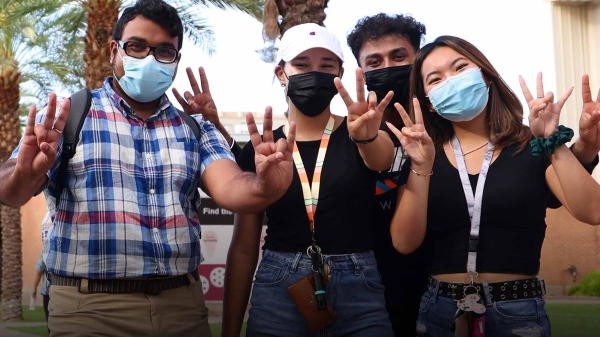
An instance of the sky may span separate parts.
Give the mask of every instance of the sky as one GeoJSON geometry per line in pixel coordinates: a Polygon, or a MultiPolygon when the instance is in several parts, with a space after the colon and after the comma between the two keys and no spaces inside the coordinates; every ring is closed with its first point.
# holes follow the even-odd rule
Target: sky
{"type": "MultiPolygon", "coordinates": [[[[468,40],[480,49],[490,60],[510,87],[519,95],[525,107],[517,76],[522,75],[530,86],[535,85],[536,72],[543,71],[546,90],[554,90],[555,85],[551,6],[546,0],[379,0],[330,0],[326,11],[327,17],[324,23],[341,41],[345,58],[343,84],[354,98],[356,93],[354,73],[357,64],[346,42],[346,37],[360,18],[383,12],[391,14],[398,13],[409,14],[428,27],[424,43],[430,42],[440,35],[454,35],[468,40]]],[[[196,47],[188,39],[184,41],[181,61],[173,86],[182,92],[191,88],[184,68],[190,67],[196,71],[200,65],[205,68],[213,97],[220,111],[262,112],[268,106],[272,106],[274,114],[281,114],[288,108],[282,89],[274,77],[274,64],[264,63],[256,51],[264,46],[262,35],[262,23],[238,11],[209,8],[202,13],[214,31],[216,51],[211,55],[196,47]]],[[[345,116],[347,109],[337,94],[332,103],[332,113],[345,116]]],[[[168,94],[172,101],[176,102],[169,89],[168,94]]]]}

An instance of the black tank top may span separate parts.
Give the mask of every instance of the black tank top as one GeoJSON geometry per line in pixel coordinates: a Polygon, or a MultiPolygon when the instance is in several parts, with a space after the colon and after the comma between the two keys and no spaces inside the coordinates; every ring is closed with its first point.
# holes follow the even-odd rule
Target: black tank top
{"type": "MultiPolygon", "coordinates": [[[[322,171],[320,193],[315,219],[316,239],[324,254],[347,254],[367,251],[372,249],[372,209],[375,197],[374,192],[377,173],[367,167],[359,153],[357,145],[350,140],[346,120],[331,135],[322,171]]],[[[294,167],[294,175],[292,183],[283,197],[266,209],[267,233],[263,248],[281,252],[305,252],[311,241],[309,225],[300,182],[297,172],[294,167]]],[[[312,181],[320,140],[314,141],[297,141],[298,146],[309,180],[312,181]]],[[[254,151],[252,144],[248,143],[243,149],[238,161],[239,166],[245,171],[255,172],[254,151]]],[[[273,131],[275,141],[285,137],[281,127],[273,131]]]]}

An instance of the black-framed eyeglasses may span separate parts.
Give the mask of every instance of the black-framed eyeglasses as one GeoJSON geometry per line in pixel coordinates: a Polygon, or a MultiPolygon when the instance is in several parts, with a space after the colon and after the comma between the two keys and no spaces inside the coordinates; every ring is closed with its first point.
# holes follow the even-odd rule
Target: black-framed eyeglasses
{"type": "Polygon", "coordinates": [[[118,41],[118,45],[124,50],[127,55],[134,58],[141,59],[146,58],[152,51],[154,57],[158,62],[168,64],[175,62],[177,60],[179,53],[177,49],[169,47],[160,46],[158,47],[150,46],[144,43],[137,41],[129,41],[125,42],[121,41],[118,41]]]}

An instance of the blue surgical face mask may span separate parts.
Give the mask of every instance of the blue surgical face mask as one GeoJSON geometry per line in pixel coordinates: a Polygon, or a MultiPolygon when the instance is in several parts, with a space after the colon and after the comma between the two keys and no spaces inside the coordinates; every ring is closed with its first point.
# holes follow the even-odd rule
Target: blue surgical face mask
{"type": "Polygon", "coordinates": [[[457,75],[448,77],[429,91],[428,96],[431,103],[438,114],[449,121],[456,122],[470,121],[477,117],[485,108],[487,104],[489,96],[489,91],[483,78],[480,68],[470,68],[457,75]]]}
{"type": "Polygon", "coordinates": [[[117,51],[122,60],[125,74],[118,81],[119,85],[129,97],[136,101],[144,103],[153,101],[162,96],[171,85],[173,81],[173,77],[177,66],[177,61],[170,64],[164,64],[157,61],[153,55],[149,55],[143,59],[139,59],[128,56],[123,56],[117,51]]]}

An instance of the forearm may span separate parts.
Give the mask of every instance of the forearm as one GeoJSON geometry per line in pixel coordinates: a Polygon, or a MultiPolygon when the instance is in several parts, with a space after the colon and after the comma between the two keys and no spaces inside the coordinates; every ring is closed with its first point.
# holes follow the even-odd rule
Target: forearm
{"type": "Polygon", "coordinates": [[[36,270],[36,272],[33,284],[33,289],[36,290],[43,276],[43,271],[39,270],[36,270]]]}
{"type": "Polygon", "coordinates": [[[357,144],[361,156],[368,168],[375,171],[382,171],[387,169],[392,165],[394,158],[394,146],[389,136],[385,131],[379,130],[379,136],[372,142],[368,144],[357,144]]]}
{"type": "Polygon", "coordinates": [[[240,336],[242,326],[251,291],[253,276],[256,269],[258,249],[254,254],[246,254],[238,252],[230,252],[227,259],[227,264],[225,288],[223,308],[223,332],[222,336],[240,336]]]}
{"type": "Polygon", "coordinates": [[[573,215],[579,220],[583,222],[595,225],[600,224],[600,186],[588,173],[577,160],[574,154],[563,144],[550,157],[552,167],[560,184],[565,201],[573,215]]]}
{"type": "MultiPolygon", "coordinates": [[[[408,254],[418,248],[424,240],[427,226],[427,216],[429,185],[429,179],[411,172],[404,188],[399,190],[399,204],[395,211],[390,228],[393,244],[397,251],[404,254],[408,254]]],[[[423,173],[430,173],[431,169],[430,171],[416,172],[423,173]]]]}
{"type": "Polygon", "coordinates": [[[221,190],[226,191],[225,195],[219,195],[213,194],[213,197],[219,205],[233,212],[245,214],[255,213],[263,211],[272,203],[277,200],[280,196],[276,199],[267,192],[262,190],[256,174],[249,172],[240,172],[227,182],[221,190]]]}
{"type": "Polygon", "coordinates": [[[48,179],[46,175],[39,177],[26,176],[20,173],[16,168],[16,159],[12,159],[5,163],[0,169],[0,204],[6,205],[12,207],[20,207],[29,201],[34,194],[45,184],[48,179]]]}
{"type": "Polygon", "coordinates": [[[573,146],[572,151],[574,155],[580,163],[584,165],[588,165],[592,163],[598,155],[598,149],[590,146],[586,146],[584,142],[578,139],[573,146]]]}
{"type": "Polygon", "coordinates": [[[258,258],[258,252],[260,241],[260,234],[262,230],[262,215],[235,215],[235,233],[228,252],[227,261],[224,293],[223,314],[223,331],[222,336],[227,337],[240,336],[241,329],[243,322],[251,291],[253,275],[255,271],[258,258]]]}

